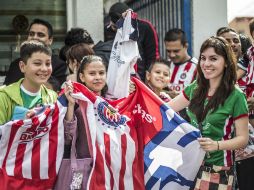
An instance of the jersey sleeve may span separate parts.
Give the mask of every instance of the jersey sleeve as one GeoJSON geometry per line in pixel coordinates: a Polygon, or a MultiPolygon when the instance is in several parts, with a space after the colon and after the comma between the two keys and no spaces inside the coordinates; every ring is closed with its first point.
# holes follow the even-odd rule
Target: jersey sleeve
{"type": "Polygon", "coordinates": [[[247,101],[245,96],[242,92],[238,92],[235,97],[235,102],[233,110],[233,119],[236,120],[242,117],[248,116],[248,108],[247,101]]]}
{"type": "Polygon", "coordinates": [[[194,82],[187,86],[186,87],[183,91],[183,95],[184,95],[186,99],[190,101],[192,99],[193,95],[194,88],[195,90],[197,86],[196,79],[194,82]]]}
{"type": "Polygon", "coordinates": [[[2,125],[7,122],[9,118],[8,117],[8,113],[10,113],[10,106],[7,105],[9,105],[7,101],[7,99],[5,95],[6,94],[0,91],[0,125],[2,125]]]}

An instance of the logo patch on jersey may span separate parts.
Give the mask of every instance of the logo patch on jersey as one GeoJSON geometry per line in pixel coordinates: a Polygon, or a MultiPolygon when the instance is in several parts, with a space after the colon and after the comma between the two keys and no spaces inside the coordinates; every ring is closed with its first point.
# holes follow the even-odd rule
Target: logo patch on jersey
{"type": "Polygon", "coordinates": [[[186,73],[182,73],[180,76],[181,79],[185,79],[187,77],[186,73]]]}
{"type": "Polygon", "coordinates": [[[118,127],[120,125],[125,125],[126,121],[127,123],[127,119],[126,117],[121,115],[112,107],[106,102],[99,102],[97,110],[98,110],[98,114],[101,120],[105,123],[111,126],[118,127]]]}

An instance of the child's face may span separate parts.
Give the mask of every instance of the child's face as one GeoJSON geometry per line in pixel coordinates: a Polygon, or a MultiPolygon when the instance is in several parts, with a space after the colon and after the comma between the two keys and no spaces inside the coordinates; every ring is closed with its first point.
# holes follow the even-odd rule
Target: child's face
{"type": "Polygon", "coordinates": [[[146,78],[149,84],[150,85],[154,88],[160,91],[168,85],[170,78],[169,67],[167,65],[161,64],[155,64],[152,69],[150,73],[148,71],[146,74],[146,78]]]}
{"type": "Polygon", "coordinates": [[[79,74],[80,80],[92,91],[100,95],[101,91],[106,84],[106,69],[103,63],[99,61],[95,61],[95,62],[88,63],[85,67],[82,73],[79,74]]]}
{"type": "Polygon", "coordinates": [[[41,52],[34,52],[31,57],[27,59],[26,65],[22,60],[20,63],[20,68],[22,72],[23,72],[25,77],[24,78],[23,84],[27,86],[25,87],[40,87],[40,85],[46,83],[51,75],[52,71],[51,58],[51,56],[41,52]]]}

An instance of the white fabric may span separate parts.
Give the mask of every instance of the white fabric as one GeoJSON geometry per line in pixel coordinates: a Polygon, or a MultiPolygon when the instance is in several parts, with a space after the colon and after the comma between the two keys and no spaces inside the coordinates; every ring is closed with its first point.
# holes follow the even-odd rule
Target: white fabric
{"type": "Polygon", "coordinates": [[[130,75],[134,70],[133,66],[134,66],[139,56],[139,52],[137,42],[130,39],[130,35],[135,31],[131,24],[131,19],[132,11],[128,11],[127,15],[124,20],[123,26],[117,30],[110,57],[107,76],[108,91],[107,98],[120,98],[128,96],[129,91],[129,87],[130,75]]]}

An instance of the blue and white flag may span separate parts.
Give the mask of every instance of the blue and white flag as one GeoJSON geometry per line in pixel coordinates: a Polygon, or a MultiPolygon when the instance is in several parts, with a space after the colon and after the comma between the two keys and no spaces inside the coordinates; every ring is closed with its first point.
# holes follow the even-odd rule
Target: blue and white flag
{"type": "Polygon", "coordinates": [[[205,152],[201,150],[197,138],[200,137],[200,132],[181,118],[170,108],[164,105],[161,105],[160,110],[162,117],[162,129],[145,145],[144,150],[145,178],[145,188],[150,190],[151,189],[186,190],[193,186],[194,180],[200,166],[203,160],[205,152]]]}

